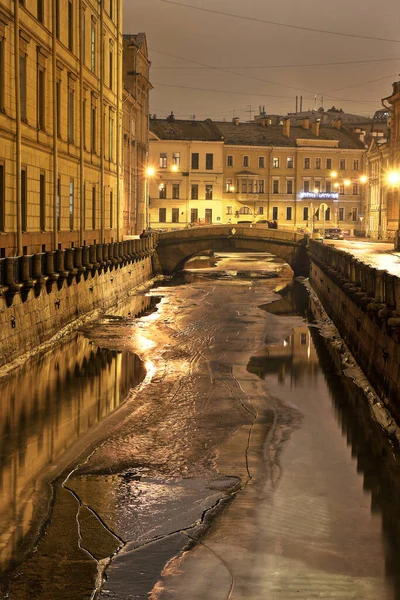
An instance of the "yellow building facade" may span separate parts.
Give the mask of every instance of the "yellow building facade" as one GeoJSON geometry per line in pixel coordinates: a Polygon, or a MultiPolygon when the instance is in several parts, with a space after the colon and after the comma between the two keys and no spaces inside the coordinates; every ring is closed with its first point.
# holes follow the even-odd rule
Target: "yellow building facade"
{"type": "Polygon", "coordinates": [[[149,165],[152,170],[148,179],[149,201],[149,227],[159,229],[178,229],[192,224],[223,223],[223,141],[220,132],[210,120],[200,122],[175,120],[172,115],[167,120],[152,119],[150,123],[150,144],[149,165]]]}
{"type": "Polygon", "coordinates": [[[123,35],[123,153],[124,175],[123,228],[124,237],[139,233],[147,226],[148,218],[148,211],[146,180],[146,170],[148,158],[149,142],[149,93],[152,88],[149,79],[149,73],[150,63],[148,57],[147,43],[145,34],[123,35]]]}
{"type": "Polygon", "coordinates": [[[100,3],[95,0],[24,0],[19,2],[0,0],[0,54],[2,78],[0,96],[0,250],[2,257],[119,240],[122,236],[122,207],[123,197],[122,174],[122,0],[106,0],[100,3]]]}
{"type": "Polygon", "coordinates": [[[150,214],[153,227],[169,229],[183,227],[191,223],[251,223],[275,221],[280,228],[312,230],[339,227],[352,233],[362,230],[365,208],[365,146],[339,122],[333,126],[323,127],[306,119],[296,126],[291,126],[288,118],[279,125],[271,125],[267,119],[241,124],[237,118],[230,122],[197,122],[168,120],[151,121],[150,161],[155,170],[155,177],[150,182],[150,214]],[[213,163],[214,172],[207,172],[205,154],[212,154],[219,157],[213,163]],[[205,126],[213,133],[199,142],[200,133],[205,126]],[[212,187],[212,198],[207,197],[207,185],[212,187]]]}

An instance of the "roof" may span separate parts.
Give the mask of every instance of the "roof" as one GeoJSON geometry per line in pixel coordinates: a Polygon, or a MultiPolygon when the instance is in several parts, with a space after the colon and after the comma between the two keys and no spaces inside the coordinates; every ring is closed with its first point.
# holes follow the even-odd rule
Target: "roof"
{"type": "Polygon", "coordinates": [[[241,123],[238,126],[231,122],[215,122],[215,124],[221,132],[224,137],[225,144],[232,145],[263,146],[288,147],[296,147],[296,139],[316,140],[338,140],[340,149],[365,149],[364,144],[350,131],[344,128],[338,129],[331,126],[320,126],[320,132],[319,136],[314,135],[311,129],[305,129],[300,126],[291,126],[289,138],[283,135],[283,129],[281,125],[262,126],[259,122],[241,123]]]}
{"type": "Polygon", "coordinates": [[[159,140],[189,140],[219,142],[223,142],[222,134],[209,118],[204,121],[186,120],[177,120],[173,118],[165,119],[150,119],[150,131],[155,134],[159,140]]]}

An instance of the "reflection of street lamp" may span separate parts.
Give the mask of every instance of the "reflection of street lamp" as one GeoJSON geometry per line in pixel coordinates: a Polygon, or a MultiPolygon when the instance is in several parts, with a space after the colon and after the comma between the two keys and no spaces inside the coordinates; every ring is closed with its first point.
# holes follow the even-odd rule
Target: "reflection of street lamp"
{"type": "Polygon", "coordinates": [[[397,190],[398,215],[398,225],[397,230],[395,234],[394,245],[394,251],[400,251],[400,203],[399,198],[400,176],[400,170],[390,170],[386,175],[386,180],[388,184],[397,190]]]}

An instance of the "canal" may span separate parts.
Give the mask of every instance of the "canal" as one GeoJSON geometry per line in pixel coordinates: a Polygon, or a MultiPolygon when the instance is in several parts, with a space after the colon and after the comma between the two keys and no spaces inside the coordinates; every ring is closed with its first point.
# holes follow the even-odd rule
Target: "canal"
{"type": "Polygon", "coordinates": [[[61,345],[29,361],[15,373],[1,378],[0,551],[1,597],[17,600],[85,600],[91,598],[130,600],[311,599],[400,600],[400,483],[397,450],[372,418],[362,390],[342,372],[340,355],[321,334],[305,282],[292,281],[289,267],[270,255],[222,253],[219,257],[193,259],[181,275],[158,283],[142,295],[132,297],[61,345]]]}

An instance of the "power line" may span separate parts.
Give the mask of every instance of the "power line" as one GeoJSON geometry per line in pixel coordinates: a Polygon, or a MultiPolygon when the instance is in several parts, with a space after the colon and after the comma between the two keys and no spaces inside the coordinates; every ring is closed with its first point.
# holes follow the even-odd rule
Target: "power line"
{"type": "Polygon", "coordinates": [[[368,64],[380,62],[396,61],[400,61],[400,57],[394,58],[349,61],[338,62],[318,63],[294,64],[267,65],[253,66],[246,66],[206,67],[186,67],[152,66],[152,70],[156,69],[157,70],[209,70],[222,68],[225,69],[258,69],[281,68],[299,68],[306,67],[329,66],[339,66],[355,64],[368,64]]]}
{"type": "MultiPolygon", "coordinates": [[[[267,94],[262,94],[255,92],[241,92],[226,90],[220,90],[208,88],[195,87],[162,83],[153,81],[154,87],[159,86],[198,91],[203,91],[208,92],[228,94],[235,95],[256,96],[261,97],[267,97],[293,100],[293,96],[283,96],[267,94]]],[[[380,102],[380,100],[353,100],[341,98],[336,98],[332,96],[327,95],[326,98],[333,99],[338,99],[342,101],[355,103],[359,104],[360,103],[376,106],[374,104],[380,102]]],[[[306,99],[313,100],[314,96],[310,97],[303,97],[306,99]]]]}
{"type": "Polygon", "coordinates": [[[397,77],[397,73],[393,75],[387,76],[372,80],[367,81],[349,86],[332,90],[330,90],[334,92],[350,89],[356,87],[362,86],[368,84],[373,83],[387,79],[397,77]]]}
{"type": "MultiPolygon", "coordinates": [[[[236,72],[225,68],[217,67],[179,56],[149,48],[153,52],[188,62],[198,65],[207,67],[210,69],[224,72],[260,82],[287,88],[293,90],[306,92],[315,95],[315,90],[310,90],[280,83],[236,72]]],[[[333,96],[327,96],[331,99],[341,101],[345,101],[370,105],[372,103],[379,102],[381,101],[348,100],[333,96]]],[[[285,98],[284,96],[270,96],[273,97],[278,97],[285,98]]]]}
{"type": "Polygon", "coordinates": [[[361,39],[395,43],[400,43],[400,39],[381,38],[372,36],[368,36],[327,30],[313,28],[272,21],[253,17],[249,17],[221,11],[199,7],[187,4],[176,2],[173,0],[160,0],[161,2],[195,10],[229,17],[244,20],[293,29],[314,32],[322,34],[333,35],[361,39]]]}

